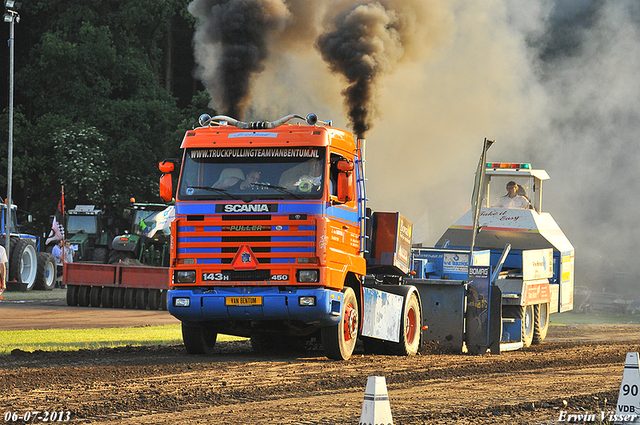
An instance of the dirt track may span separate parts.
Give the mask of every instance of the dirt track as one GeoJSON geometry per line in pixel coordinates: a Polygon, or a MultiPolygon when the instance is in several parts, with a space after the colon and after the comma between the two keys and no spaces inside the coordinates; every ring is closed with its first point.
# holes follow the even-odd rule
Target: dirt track
{"type": "MultiPolygon", "coordinates": [[[[0,358],[0,390],[4,396],[0,405],[0,414],[9,411],[45,410],[70,411],[72,423],[175,424],[358,424],[368,376],[385,376],[395,424],[544,424],[557,422],[561,411],[571,414],[608,412],[616,403],[626,352],[640,350],[640,325],[551,326],[546,343],[529,349],[495,356],[476,356],[443,354],[431,349],[413,358],[356,354],[349,362],[329,361],[318,351],[256,355],[247,341],[218,343],[213,356],[188,356],[182,346],[106,349],[75,352],[33,353],[16,352],[0,358]]],[[[128,314],[152,313],[153,321],[173,320],[167,313],[103,309],[80,309],[73,314],[60,305],[60,312],[68,318],[77,313],[85,325],[88,317],[95,317],[94,327],[103,326],[107,316],[116,315],[124,326],[148,320],[128,314]]],[[[6,327],[8,311],[14,310],[0,304],[0,314],[6,327]]]]}

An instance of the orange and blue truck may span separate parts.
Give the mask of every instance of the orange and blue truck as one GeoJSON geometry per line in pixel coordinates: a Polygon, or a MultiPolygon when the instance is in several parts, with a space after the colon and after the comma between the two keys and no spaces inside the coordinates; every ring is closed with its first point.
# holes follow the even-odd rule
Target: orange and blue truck
{"type": "Polygon", "coordinates": [[[175,202],[175,218],[171,226],[170,283],[166,301],[169,312],[181,321],[184,345],[190,354],[211,354],[219,333],[247,337],[255,350],[304,346],[309,340],[321,343],[327,357],[346,361],[353,353],[359,338],[365,351],[409,355],[417,354],[422,342],[460,340],[460,350],[466,343],[477,353],[500,344],[501,299],[488,293],[495,280],[476,278],[476,284],[468,278],[471,266],[487,267],[493,272],[501,268],[490,249],[474,251],[463,247],[412,248],[412,224],[398,212],[373,212],[367,205],[364,151],[366,141],[311,115],[289,115],[273,122],[243,122],[227,116],[200,116],[200,126],[186,132],[181,144],[182,158],[161,161],[160,196],[167,202],[175,202]],[[475,336],[469,334],[468,320],[480,323],[475,336]],[[481,300],[472,297],[484,283],[487,295],[481,300]],[[443,326],[445,332],[431,332],[443,326]],[[451,266],[459,273],[449,273],[451,266]]]}

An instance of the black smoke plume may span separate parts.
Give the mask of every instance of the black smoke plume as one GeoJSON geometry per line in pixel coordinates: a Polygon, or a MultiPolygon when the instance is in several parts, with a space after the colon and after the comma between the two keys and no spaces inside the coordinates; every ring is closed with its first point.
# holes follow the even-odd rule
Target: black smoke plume
{"type": "Polygon", "coordinates": [[[270,39],[284,29],[289,13],[283,2],[279,0],[194,0],[189,6],[190,13],[196,17],[197,21],[194,43],[196,59],[199,65],[198,74],[220,110],[224,113],[242,120],[250,95],[250,90],[252,77],[263,70],[269,55],[270,39]]]}
{"type": "Polygon", "coordinates": [[[316,45],[324,60],[329,64],[331,71],[343,75],[346,79],[349,85],[343,92],[345,103],[354,132],[359,137],[364,137],[372,125],[372,120],[376,114],[375,101],[377,80],[383,75],[391,71],[396,61],[402,57],[403,52],[400,23],[395,11],[387,9],[379,3],[356,5],[350,10],[339,15],[334,20],[334,29],[321,35],[318,39],[316,45]]]}

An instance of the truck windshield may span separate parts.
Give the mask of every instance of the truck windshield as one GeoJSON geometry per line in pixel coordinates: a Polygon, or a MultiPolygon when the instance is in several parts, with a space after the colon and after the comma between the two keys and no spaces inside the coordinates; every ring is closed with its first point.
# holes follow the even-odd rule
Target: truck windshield
{"type": "Polygon", "coordinates": [[[325,149],[316,147],[284,148],[233,148],[191,149],[186,151],[183,163],[179,192],[180,199],[209,199],[222,200],[239,199],[247,202],[256,199],[317,199],[323,196],[325,177],[325,149]]]}
{"type": "Polygon", "coordinates": [[[165,235],[170,235],[171,229],[164,223],[162,215],[163,210],[159,211],[149,210],[135,210],[134,220],[132,224],[132,233],[134,234],[146,236],[152,238],[159,232],[163,233],[165,235]]]}

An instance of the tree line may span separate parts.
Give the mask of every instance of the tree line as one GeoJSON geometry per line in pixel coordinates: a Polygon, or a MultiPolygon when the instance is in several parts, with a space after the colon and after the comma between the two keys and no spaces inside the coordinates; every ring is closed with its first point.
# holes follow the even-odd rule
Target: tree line
{"type": "MultiPolygon", "coordinates": [[[[33,223],[27,223],[22,213],[22,231],[41,235],[49,230],[49,218],[55,211],[64,185],[66,209],[70,209],[80,204],[91,204],[107,210],[116,218],[132,197],[141,202],[159,202],[157,164],[161,159],[179,156],[179,146],[185,130],[197,125],[197,117],[202,113],[216,113],[208,108],[209,97],[195,77],[192,41],[195,21],[187,10],[188,0],[23,0],[20,11],[20,22],[15,25],[13,173],[13,203],[33,216],[33,223]]],[[[0,144],[0,193],[6,198],[7,185],[9,96],[9,45],[4,43],[0,71],[6,90],[1,90],[2,112],[0,119],[0,134],[5,142],[0,144]]],[[[9,35],[9,24],[5,24],[4,34],[9,35]]]]}

